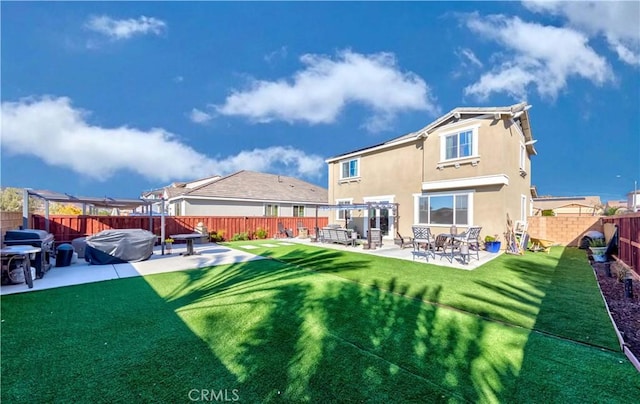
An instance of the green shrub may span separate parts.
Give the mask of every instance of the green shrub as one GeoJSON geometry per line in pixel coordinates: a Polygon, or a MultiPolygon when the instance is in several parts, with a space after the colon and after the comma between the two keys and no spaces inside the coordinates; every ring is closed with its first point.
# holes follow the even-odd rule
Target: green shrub
{"type": "Polygon", "coordinates": [[[245,241],[250,240],[249,234],[247,232],[243,232],[234,234],[230,241],[245,241]]]}
{"type": "Polygon", "coordinates": [[[547,210],[542,210],[542,216],[555,216],[555,214],[553,210],[551,209],[545,209],[547,210]]]}
{"type": "Polygon", "coordinates": [[[268,236],[268,231],[264,229],[260,228],[258,228],[255,232],[255,234],[256,238],[261,239],[266,239],[268,236]]]}
{"type": "Polygon", "coordinates": [[[219,230],[217,231],[212,231],[209,233],[209,237],[211,242],[220,242],[225,240],[224,237],[224,230],[219,230]]]}
{"type": "Polygon", "coordinates": [[[602,238],[594,238],[589,241],[589,246],[592,247],[606,247],[607,245],[604,239],[602,238]]]}

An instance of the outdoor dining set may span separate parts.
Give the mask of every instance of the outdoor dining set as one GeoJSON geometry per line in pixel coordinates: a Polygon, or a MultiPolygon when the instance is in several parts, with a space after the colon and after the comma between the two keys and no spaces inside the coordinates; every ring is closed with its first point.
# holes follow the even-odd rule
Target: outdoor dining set
{"type": "Polygon", "coordinates": [[[472,257],[479,260],[480,239],[481,226],[471,226],[463,233],[457,234],[455,226],[452,226],[449,233],[441,233],[434,236],[429,227],[423,226],[412,226],[413,236],[411,243],[413,247],[413,258],[420,257],[424,257],[428,262],[429,256],[435,259],[436,254],[440,255],[440,259],[445,258],[452,262],[459,257],[462,263],[467,264],[472,257]]]}

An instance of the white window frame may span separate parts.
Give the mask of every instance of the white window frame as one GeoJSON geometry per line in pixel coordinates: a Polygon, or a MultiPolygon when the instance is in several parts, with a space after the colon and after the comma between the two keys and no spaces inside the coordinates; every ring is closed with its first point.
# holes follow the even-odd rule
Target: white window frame
{"type": "Polygon", "coordinates": [[[265,204],[264,207],[264,216],[267,217],[279,217],[280,207],[278,204],[265,204]],[[270,215],[268,211],[269,208],[273,209],[275,206],[275,215],[270,215]]]}
{"type": "Polygon", "coordinates": [[[361,177],[360,176],[360,168],[361,170],[360,161],[360,157],[355,157],[357,158],[352,158],[340,161],[339,166],[340,174],[339,178],[341,179],[339,180],[347,180],[357,178],[361,177]],[[344,164],[349,164],[353,161],[356,161],[356,171],[357,171],[355,175],[346,177],[342,174],[344,174],[343,168],[344,164]]]}
{"type": "Polygon", "coordinates": [[[520,143],[520,147],[519,152],[520,150],[519,159],[519,167],[521,171],[525,172],[526,170],[526,154],[527,156],[526,148],[524,144],[525,143],[520,143]]]}
{"type": "Polygon", "coordinates": [[[479,157],[478,148],[478,134],[480,126],[479,123],[475,125],[461,128],[450,131],[445,132],[440,134],[440,162],[448,162],[452,161],[470,159],[479,157]],[[458,136],[458,148],[459,146],[459,135],[465,132],[471,132],[471,154],[468,156],[458,156],[453,158],[447,159],[446,154],[446,138],[453,136],[458,136]]]}
{"type": "MultiPolygon", "coordinates": [[[[344,198],[340,199],[336,199],[335,201],[336,205],[345,204],[352,204],[353,202],[353,198],[344,198]]],[[[345,212],[345,210],[337,209],[336,210],[336,214],[335,219],[338,220],[345,220],[344,216],[341,217],[341,212],[345,212]]]]}
{"type": "Polygon", "coordinates": [[[303,205],[293,205],[292,209],[292,213],[293,217],[305,217],[306,211],[305,206],[303,205]],[[302,211],[302,215],[296,215],[296,208],[303,210],[302,211]]]}
{"type": "MultiPolygon", "coordinates": [[[[428,214],[428,223],[420,222],[420,199],[426,197],[453,196],[453,202],[455,208],[455,197],[458,196],[467,196],[467,223],[463,224],[455,223],[455,225],[457,226],[466,227],[473,226],[474,222],[474,200],[473,196],[476,190],[467,190],[463,191],[437,192],[414,194],[414,223],[417,224],[433,226],[452,226],[454,223],[444,224],[442,223],[431,223],[430,212],[428,214]]],[[[454,216],[454,222],[456,213],[454,208],[453,212],[454,216]]]]}
{"type": "Polygon", "coordinates": [[[524,222],[527,222],[527,204],[528,198],[525,194],[521,194],[520,209],[520,220],[524,222]]]}

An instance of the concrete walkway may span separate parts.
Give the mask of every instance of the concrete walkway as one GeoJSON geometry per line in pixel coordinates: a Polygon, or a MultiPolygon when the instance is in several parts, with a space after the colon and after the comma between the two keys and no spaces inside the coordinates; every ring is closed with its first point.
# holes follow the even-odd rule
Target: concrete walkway
{"type": "Polygon", "coordinates": [[[195,250],[199,255],[183,256],[179,254],[186,251],[186,247],[174,247],[171,255],[162,255],[159,247],[154,248],[154,254],[146,261],[131,263],[100,265],[90,265],[83,259],[78,259],[77,262],[67,267],[55,267],[55,263],[41,279],[34,280],[34,287],[30,290],[26,284],[6,285],[0,286],[0,295],[4,295],[41,290],[80,284],[140,276],[199,268],[217,265],[223,265],[250,261],[264,258],[250,253],[233,249],[215,244],[207,244],[195,245],[195,250]]]}

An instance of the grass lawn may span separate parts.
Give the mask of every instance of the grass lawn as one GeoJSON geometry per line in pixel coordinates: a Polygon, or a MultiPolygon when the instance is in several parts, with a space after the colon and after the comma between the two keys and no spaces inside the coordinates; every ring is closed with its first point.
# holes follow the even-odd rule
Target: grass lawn
{"type": "Polygon", "coordinates": [[[174,402],[238,400],[248,402],[280,401],[463,402],[637,402],[640,398],[640,375],[621,353],[584,251],[555,248],[551,255],[501,256],[474,272],[301,245],[250,250],[273,259],[90,284],[2,297],[1,398],[3,402],[174,402]]]}

